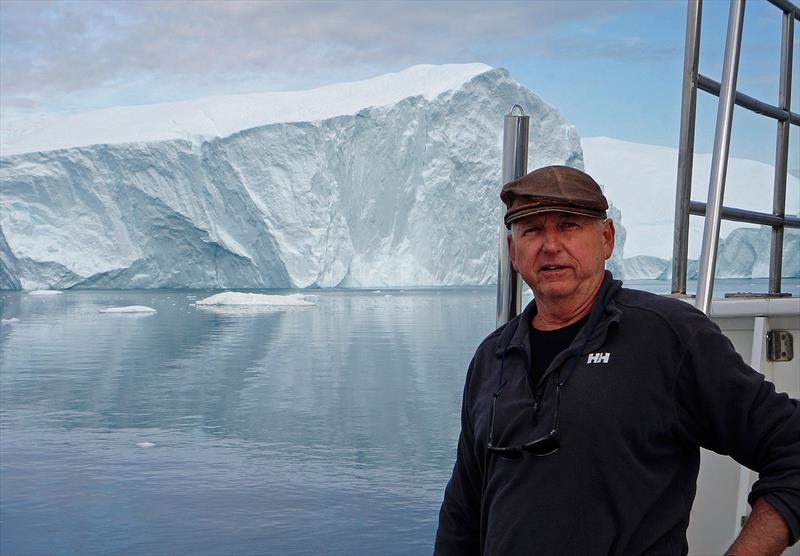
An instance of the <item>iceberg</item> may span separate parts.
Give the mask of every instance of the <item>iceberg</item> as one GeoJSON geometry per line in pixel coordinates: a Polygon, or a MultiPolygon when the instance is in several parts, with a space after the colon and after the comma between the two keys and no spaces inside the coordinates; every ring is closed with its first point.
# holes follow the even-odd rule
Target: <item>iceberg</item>
{"type": "Polygon", "coordinates": [[[157,312],[156,309],[146,306],[122,306],[120,307],[113,307],[99,310],[98,313],[115,314],[140,313],[147,313],[149,314],[157,312]]]}
{"type": "Polygon", "coordinates": [[[222,292],[195,302],[195,305],[204,306],[309,306],[314,305],[314,302],[306,296],[301,294],[279,295],[260,294],[236,292],[222,292]]]}
{"type": "MultiPolygon", "coordinates": [[[[167,104],[118,108],[43,120],[4,132],[0,142],[0,289],[60,288],[193,288],[226,289],[478,285],[495,283],[503,118],[514,104],[520,104],[531,117],[529,169],[551,164],[584,165],[577,131],[556,109],[513,80],[508,71],[479,64],[416,66],[399,73],[302,92],[217,97],[167,104]]],[[[622,264],[621,254],[611,264],[622,264]]]]}
{"type": "MultiPolygon", "coordinates": [[[[582,138],[582,145],[586,169],[603,187],[609,201],[619,208],[626,233],[624,248],[624,277],[630,279],[671,279],[674,210],[678,152],[676,148],[633,143],[605,137],[582,138]]],[[[769,261],[770,229],[723,220],[716,270],[716,277],[733,278],[761,278],[769,276],[769,261]]],[[[724,205],[772,214],[773,166],[752,160],[729,158],[724,205]]],[[[800,230],[787,228],[784,230],[783,277],[800,278],[800,230]]],[[[706,201],[711,163],[711,154],[694,153],[692,200],[706,201]]],[[[697,277],[697,265],[703,233],[703,220],[693,216],[690,220],[688,276],[691,280],[697,277]]],[[[800,179],[793,175],[787,175],[786,214],[800,215],[800,179]]]]}

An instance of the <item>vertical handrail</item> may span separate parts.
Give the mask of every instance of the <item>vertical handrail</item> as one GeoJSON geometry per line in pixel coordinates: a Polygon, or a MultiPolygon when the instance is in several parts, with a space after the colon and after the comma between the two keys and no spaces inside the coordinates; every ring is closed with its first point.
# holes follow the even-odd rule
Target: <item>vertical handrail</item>
{"type": "MultiPolygon", "coordinates": [[[[788,164],[788,157],[790,122],[788,118],[777,123],[777,130],[774,187],[773,192],[773,214],[783,218],[785,214],[786,187],[788,164]]],[[[791,91],[794,25],[794,13],[785,11],[782,16],[781,57],[780,61],[781,67],[778,107],[787,111],[791,112],[791,91]]],[[[769,282],[769,294],[777,294],[781,292],[782,262],[784,231],[784,226],[772,226],[770,253],[769,282]]]]}
{"type": "MultiPolygon", "coordinates": [[[[502,179],[503,185],[527,173],[529,122],[529,116],[525,115],[521,106],[515,104],[504,120],[502,179]]],[[[516,316],[521,310],[521,281],[516,271],[512,268],[508,251],[508,232],[501,217],[499,232],[499,249],[496,323],[498,327],[516,316]]],[[[501,203],[501,214],[505,214],[506,207],[501,203]]]]}
{"type": "Polygon", "coordinates": [[[702,6],[702,0],[689,0],[687,12],[683,78],[677,182],[675,208],[675,218],[672,265],[672,285],[671,290],[673,294],[686,294],[688,260],[689,212],[691,193],[697,93],[697,78],[699,70],[699,59],[702,6]]]}
{"type": "Polygon", "coordinates": [[[745,4],[745,0],[732,0],[729,14],[728,27],[717,117],[706,211],[706,215],[700,260],[696,306],[708,315],[712,295],[720,229],[722,203],[724,195],[732,123],[745,4]]]}

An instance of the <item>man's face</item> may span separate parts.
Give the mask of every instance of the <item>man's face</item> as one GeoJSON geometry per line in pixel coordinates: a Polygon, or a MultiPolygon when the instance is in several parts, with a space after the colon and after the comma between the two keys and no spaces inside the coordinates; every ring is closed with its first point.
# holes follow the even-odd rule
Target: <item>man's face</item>
{"type": "Polygon", "coordinates": [[[604,261],[610,257],[614,246],[614,227],[612,221],[558,212],[547,212],[529,216],[512,224],[512,234],[509,240],[509,251],[513,267],[523,278],[540,300],[552,303],[568,303],[584,301],[588,295],[593,295],[604,277],[604,261]]]}

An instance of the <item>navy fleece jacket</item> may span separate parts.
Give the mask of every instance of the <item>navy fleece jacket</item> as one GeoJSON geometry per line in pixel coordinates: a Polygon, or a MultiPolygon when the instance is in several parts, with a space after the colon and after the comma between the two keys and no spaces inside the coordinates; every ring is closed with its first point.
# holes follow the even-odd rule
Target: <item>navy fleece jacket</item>
{"type": "Polygon", "coordinates": [[[535,313],[535,300],[523,313],[487,337],[479,347],[469,367],[463,396],[462,427],[453,474],[446,488],[434,550],[438,556],[581,555],[678,555],[687,553],[686,530],[695,492],[701,446],[730,457],[761,474],[750,495],[750,502],[764,496],[789,523],[792,543],[800,536],[800,403],[774,391],[774,386],[746,365],[716,325],[700,312],[682,301],[624,288],[607,273],[589,320],[568,349],[556,357],[537,386],[529,384],[529,324],[535,313]],[[552,455],[507,461],[487,451],[492,395],[499,387],[501,365],[505,385],[496,403],[494,444],[514,447],[541,436],[553,423],[556,376],[574,361],[574,371],[561,392],[559,430],[561,449],[552,455]],[[541,407],[534,411],[534,399],[541,395],[541,407]]]}

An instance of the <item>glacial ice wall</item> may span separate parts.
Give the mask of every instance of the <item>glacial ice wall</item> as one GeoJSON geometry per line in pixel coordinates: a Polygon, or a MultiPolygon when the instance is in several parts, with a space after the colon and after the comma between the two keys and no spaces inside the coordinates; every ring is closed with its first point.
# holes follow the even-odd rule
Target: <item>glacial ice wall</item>
{"type": "MultiPolygon", "coordinates": [[[[503,117],[514,103],[522,105],[531,116],[529,170],[548,164],[583,165],[578,134],[559,112],[513,80],[506,70],[485,68],[458,86],[431,97],[417,94],[387,105],[365,107],[357,112],[313,121],[276,122],[239,131],[227,136],[85,146],[9,155],[0,158],[0,288],[271,288],[409,286],[487,284],[495,282],[503,117]]],[[[621,269],[621,255],[609,263],[621,269]]]]}

